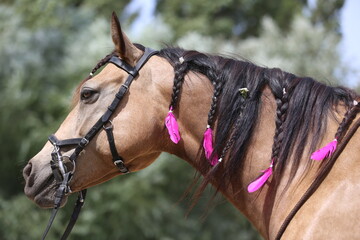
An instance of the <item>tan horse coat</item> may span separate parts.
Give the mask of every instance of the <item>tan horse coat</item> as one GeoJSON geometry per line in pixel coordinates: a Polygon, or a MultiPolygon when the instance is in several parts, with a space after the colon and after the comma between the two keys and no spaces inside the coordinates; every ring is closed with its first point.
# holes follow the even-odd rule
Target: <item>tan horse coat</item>
{"type": "MultiPolygon", "coordinates": [[[[176,145],[169,140],[164,124],[164,119],[167,113],[174,75],[173,67],[164,59],[154,55],[145,65],[112,119],[118,151],[123,157],[130,171],[135,172],[148,166],[163,152],[168,152],[176,155],[188,162],[196,168],[198,155],[212,95],[212,86],[209,80],[199,74],[190,73],[186,76],[178,109],[175,113],[178,119],[182,140],[176,145]]],[[[288,179],[286,174],[275,196],[271,196],[266,199],[267,185],[258,193],[249,194],[246,190],[247,184],[252,181],[261,169],[266,169],[270,158],[275,126],[274,120],[275,100],[268,88],[263,91],[260,121],[255,130],[255,136],[245,162],[243,178],[220,190],[232,204],[238,208],[254,225],[265,239],[274,239],[283,221],[313,181],[320,163],[314,161],[309,169],[304,168],[309,159],[299,156],[291,156],[295,158],[302,158],[302,163],[288,190],[282,192],[288,179]]],[[[360,239],[360,147],[360,133],[356,133],[338,159],[330,174],[315,193],[305,204],[291,222],[282,239],[360,239]]],[[[55,134],[60,139],[72,138],[83,136],[95,122],[105,111],[117,90],[128,74],[112,64],[108,64],[99,74],[79,86],[79,91],[84,88],[95,89],[97,93],[90,102],[85,103],[77,96],[74,107],[55,134]]],[[[105,133],[101,131],[78,158],[76,171],[70,189],[78,191],[106,181],[120,174],[113,164],[105,133]]],[[[41,207],[51,207],[54,193],[54,182],[49,180],[52,174],[49,164],[52,147],[50,143],[46,143],[43,149],[30,160],[24,171],[24,177],[26,181],[25,193],[41,207]]],[[[142,54],[121,31],[117,19],[112,19],[112,35],[116,50],[122,58],[134,65],[142,54]]],[[[329,116],[329,126],[322,145],[332,140],[339,123],[329,116]]],[[[339,122],[345,111],[341,111],[338,117],[339,122]]]]}

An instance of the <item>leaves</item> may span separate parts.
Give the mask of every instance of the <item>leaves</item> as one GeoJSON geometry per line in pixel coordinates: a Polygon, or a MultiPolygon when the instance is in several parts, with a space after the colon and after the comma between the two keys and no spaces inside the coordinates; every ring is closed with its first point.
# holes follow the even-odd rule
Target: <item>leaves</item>
{"type": "MultiPolygon", "coordinates": [[[[49,217],[49,211],[39,209],[23,195],[21,170],[28,159],[38,152],[46,141],[47,136],[57,128],[67,114],[73,89],[88,73],[97,61],[112,50],[109,26],[110,13],[114,10],[120,12],[129,1],[106,0],[92,1],[77,0],[55,1],[31,0],[5,0],[0,5],[0,110],[0,149],[2,156],[0,163],[0,217],[0,234],[3,239],[39,239],[49,217]]],[[[158,14],[134,40],[147,46],[158,49],[162,47],[161,43],[175,44],[174,38],[179,46],[203,51],[245,56],[259,63],[284,68],[289,71],[311,75],[327,76],[335,81],[343,76],[342,66],[336,48],[340,36],[327,31],[321,26],[313,26],[305,17],[295,17],[295,22],[290,19],[301,11],[306,1],[289,1],[283,0],[274,7],[270,1],[231,0],[221,1],[159,1],[158,14]],[[240,35],[256,37],[237,42],[240,35]],[[264,15],[274,16],[275,20],[270,18],[262,19],[264,15]]],[[[186,219],[185,215],[188,207],[187,201],[178,201],[193,178],[194,170],[183,161],[164,153],[153,165],[141,172],[117,178],[109,182],[90,189],[87,201],[71,239],[185,239],[260,239],[247,221],[224,199],[218,199],[207,213],[206,206],[213,193],[208,191],[186,219]]],[[[67,207],[61,210],[48,239],[56,239],[64,229],[72,208],[71,200],[67,207]]]]}

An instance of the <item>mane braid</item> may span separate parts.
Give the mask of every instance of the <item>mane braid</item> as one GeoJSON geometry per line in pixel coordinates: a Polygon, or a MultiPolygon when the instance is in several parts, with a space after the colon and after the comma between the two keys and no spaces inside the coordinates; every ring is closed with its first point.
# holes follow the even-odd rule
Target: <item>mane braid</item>
{"type": "Polygon", "coordinates": [[[221,153],[220,158],[224,158],[226,154],[233,145],[235,140],[239,138],[239,135],[242,133],[239,131],[239,127],[241,122],[242,115],[242,111],[241,113],[237,119],[235,123],[231,132],[232,133],[231,136],[226,143],[224,149],[222,151],[222,155],[221,153]]]}
{"type": "Polygon", "coordinates": [[[173,94],[172,92],[171,102],[169,108],[176,108],[177,104],[178,104],[178,100],[181,89],[181,87],[184,81],[184,78],[187,72],[188,72],[187,63],[185,62],[182,63],[178,61],[178,62],[175,63],[174,70],[175,75],[174,77],[173,94]]]}
{"type": "Polygon", "coordinates": [[[337,139],[339,139],[340,142],[344,136],[349,128],[351,124],[357,115],[360,111],[360,106],[359,104],[355,104],[347,111],[335,135],[336,140],[337,139]]]}
{"type": "MultiPolygon", "coordinates": [[[[276,104],[277,106],[276,110],[275,127],[275,131],[270,162],[271,174],[274,167],[275,169],[279,161],[280,152],[282,147],[282,144],[284,136],[284,124],[286,120],[287,116],[287,112],[289,104],[289,95],[285,79],[289,76],[290,78],[294,78],[294,76],[284,72],[277,68],[272,69],[268,69],[265,73],[265,77],[268,81],[271,89],[274,95],[276,104]]],[[[273,177],[272,184],[273,186],[277,186],[279,182],[277,177],[273,177]]],[[[282,172],[281,168],[279,172],[282,172]]]]}
{"type": "Polygon", "coordinates": [[[94,67],[90,73],[90,77],[91,76],[94,74],[102,67],[106,64],[108,63],[112,56],[113,56],[116,54],[113,52],[107,55],[97,63],[95,67],[94,67]]]}
{"type": "Polygon", "coordinates": [[[320,83],[309,77],[299,77],[278,69],[269,69],[257,66],[249,62],[201,53],[196,51],[186,51],[181,48],[170,48],[161,49],[159,56],[164,58],[174,67],[175,79],[171,104],[177,104],[180,93],[180,86],[186,73],[190,71],[203,74],[214,86],[213,95],[207,121],[208,126],[216,124],[214,151],[224,157],[224,161],[212,168],[206,160],[203,153],[201,158],[197,159],[197,163],[200,167],[200,172],[205,176],[203,185],[199,187],[200,192],[207,183],[215,179],[216,175],[220,176],[221,184],[225,184],[242,179],[242,168],[252,140],[254,131],[258,123],[261,107],[261,98],[265,87],[268,85],[276,101],[276,113],[274,113],[275,129],[273,146],[271,150],[271,156],[276,159],[274,172],[272,179],[277,179],[269,187],[274,188],[281,178],[287,166],[291,166],[289,180],[289,184],[296,174],[300,164],[300,159],[309,158],[308,167],[311,163],[310,156],[322,140],[327,127],[327,119],[334,113],[334,107],[340,105],[346,108],[347,112],[337,131],[336,135],[341,139],[347,131],[356,115],[360,110],[360,106],[353,106],[352,101],[358,96],[354,91],[339,87],[333,87],[320,83]],[[250,91],[247,99],[242,98],[238,92],[238,88],[246,88],[250,91]],[[184,63],[178,66],[180,56],[184,58],[184,63]]]}
{"type": "Polygon", "coordinates": [[[210,126],[214,125],[213,124],[213,122],[216,111],[217,104],[219,96],[222,92],[223,82],[218,80],[214,83],[214,92],[212,97],[212,101],[208,115],[208,119],[207,124],[210,126]]]}
{"type": "Polygon", "coordinates": [[[338,143],[342,141],[342,137],[345,135],[353,120],[356,116],[359,111],[358,102],[354,99],[353,106],[346,113],[341,123],[338,128],[334,139],[325,146],[319,149],[311,155],[311,159],[313,160],[320,161],[330,157],[336,151],[338,143]]]}

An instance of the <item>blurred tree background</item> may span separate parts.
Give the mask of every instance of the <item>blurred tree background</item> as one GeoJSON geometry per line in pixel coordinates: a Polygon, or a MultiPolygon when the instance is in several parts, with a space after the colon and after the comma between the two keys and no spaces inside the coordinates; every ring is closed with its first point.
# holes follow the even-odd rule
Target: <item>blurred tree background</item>
{"type": "MultiPolygon", "coordinates": [[[[0,181],[0,239],[39,239],[49,217],[49,211],[38,209],[23,193],[22,168],[30,158],[40,150],[50,133],[54,132],[67,114],[73,89],[87,74],[97,61],[112,50],[109,28],[110,13],[115,10],[122,20],[123,26],[132,40],[157,49],[167,44],[249,59],[257,64],[280,68],[303,76],[308,75],[326,83],[341,84],[351,70],[341,60],[337,48],[342,35],[339,17],[345,0],[298,0],[281,0],[276,2],[263,0],[233,0],[211,1],[205,0],[173,1],[157,0],[147,1],[155,4],[152,19],[145,19],[146,27],[135,30],[132,24],[142,15],[134,6],[136,2],[147,6],[144,0],[100,0],[96,1],[74,0],[57,1],[37,0],[3,0],[0,4],[0,136],[1,140],[0,181]]],[[[205,207],[212,195],[211,191],[205,194],[195,209],[186,217],[188,201],[179,201],[195,174],[194,170],[183,161],[168,154],[163,154],[153,165],[143,171],[114,179],[90,190],[87,203],[70,239],[160,239],[164,240],[181,239],[261,239],[249,223],[225,200],[219,196],[208,212],[205,207]]],[[[60,213],[50,233],[49,239],[56,239],[63,230],[71,209],[69,208],[60,213]]]]}

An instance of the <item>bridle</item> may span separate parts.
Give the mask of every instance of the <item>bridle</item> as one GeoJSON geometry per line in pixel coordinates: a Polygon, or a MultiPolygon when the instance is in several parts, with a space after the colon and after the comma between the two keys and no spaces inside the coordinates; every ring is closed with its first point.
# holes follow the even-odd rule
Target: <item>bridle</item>
{"type": "MultiPolygon", "coordinates": [[[[159,52],[146,47],[143,55],[134,67],[133,67],[121,59],[117,56],[112,56],[108,61],[108,63],[112,63],[125,71],[129,74],[126,80],[121,86],[107,110],[97,121],[84,137],[80,138],[72,138],[63,140],[59,140],[54,134],[50,135],[48,139],[54,148],[51,154],[51,159],[50,164],[55,180],[58,185],[55,196],[53,209],[42,239],[45,239],[47,234],[51,227],[62,201],[63,197],[71,192],[69,184],[74,174],[76,166],[76,160],[79,155],[100,130],[105,130],[109,144],[113,162],[117,167],[121,173],[125,174],[130,172],[126,166],[123,159],[119,154],[116,148],[113,132],[113,126],[110,118],[125,95],[134,79],[138,76],[139,71],[152,56],[159,52]],[[69,156],[62,156],[61,150],[65,148],[74,148],[73,153],[69,156]]],[[[69,222],[61,238],[63,240],[67,239],[67,238],[75,224],[85,200],[87,190],[85,189],[79,192],[78,198],[69,222]]]]}

